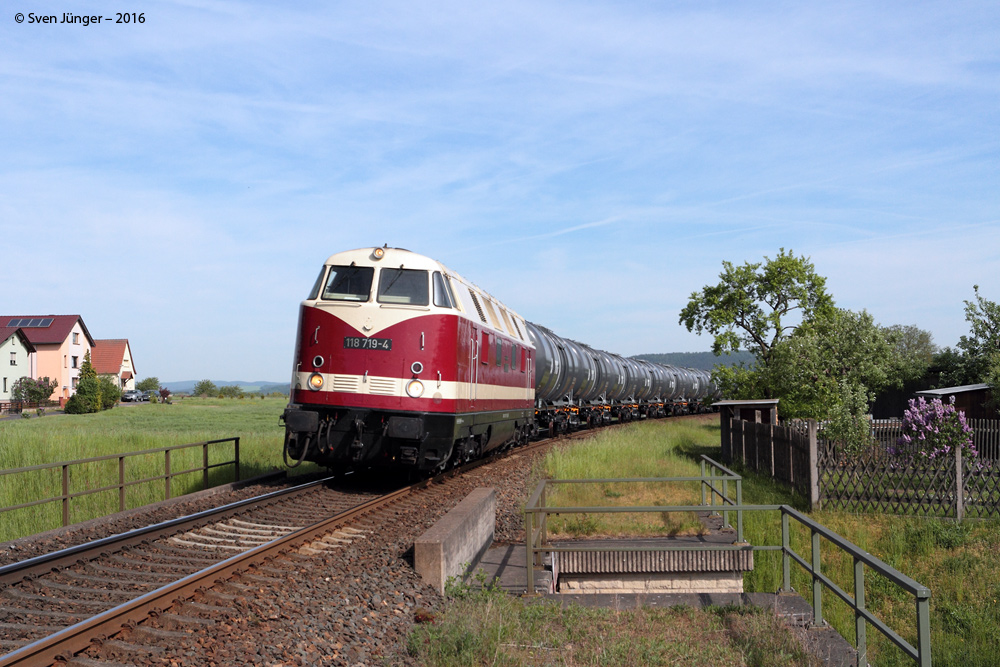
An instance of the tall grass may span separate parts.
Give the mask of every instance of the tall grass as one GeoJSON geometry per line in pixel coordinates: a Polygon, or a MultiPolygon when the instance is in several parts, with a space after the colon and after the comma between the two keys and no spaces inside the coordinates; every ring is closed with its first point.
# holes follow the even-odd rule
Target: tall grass
{"type": "Polygon", "coordinates": [[[419,624],[408,640],[408,652],[422,665],[441,667],[465,665],[590,665],[630,667],[634,665],[690,665],[695,666],[744,665],[748,667],[788,667],[813,664],[770,611],[727,608],[705,611],[688,607],[623,609],[591,608],[578,605],[563,606],[552,602],[530,603],[488,587],[482,590],[451,590],[454,600],[438,617],[426,611],[418,611],[419,624]]]}
{"type": "MultiPolygon", "coordinates": [[[[241,477],[246,478],[282,467],[281,454],[283,431],[278,421],[287,399],[269,398],[263,400],[189,399],[168,404],[159,403],[120,407],[90,415],[51,415],[39,418],[0,421],[0,469],[11,469],[233,437],[240,437],[241,477]]],[[[61,471],[56,469],[0,477],[0,507],[7,507],[61,494],[61,471]]],[[[57,502],[0,514],[0,542],[62,526],[62,506],[57,502]]],[[[118,466],[116,459],[71,468],[70,493],[118,483],[118,466]]],[[[70,519],[72,523],[119,511],[118,489],[74,499],[70,519]]],[[[164,471],[163,453],[130,458],[126,463],[127,481],[162,475],[164,471]]],[[[128,509],[164,499],[164,481],[155,481],[128,488],[125,503],[128,509]]],[[[171,454],[171,470],[178,471],[202,466],[202,449],[192,448],[171,454]]],[[[202,489],[202,472],[175,477],[171,485],[172,497],[202,489]]],[[[235,479],[232,465],[211,470],[210,485],[225,484],[235,479]]],[[[211,445],[209,464],[233,459],[232,445],[211,445]]]]}
{"type": "MultiPolygon", "coordinates": [[[[592,439],[553,449],[544,460],[545,476],[552,479],[610,479],[664,477],[699,477],[701,467],[684,452],[697,441],[705,424],[692,421],[667,422],[663,420],[633,423],[617,429],[598,432],[592,439]]],[[[696,482],[635,482],[623,483],[608,482],[599,484],[575,485],[553,485],[547,501],[548,506],[572,507],[697,505],[701,500],[700,484],[696,482]]],[[[703,530],[701,522],[693,514],[665,513],[568,514],[549,517],[549,531],[555,539],[564,536],[637,536],[699,534],[703,530]]]]}

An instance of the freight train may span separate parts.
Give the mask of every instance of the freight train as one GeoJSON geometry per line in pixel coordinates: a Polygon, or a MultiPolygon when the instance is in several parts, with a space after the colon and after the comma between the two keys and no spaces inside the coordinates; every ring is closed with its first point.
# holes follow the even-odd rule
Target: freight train
{"type": "Polygon", "coordinates": [[[285,463],[292,466],[307,460],[338,470],[386,467],[430,473],[478,457],[496,449],[523,443],[541,431],[554,433],[572,428],[699,410],[715,392],[708,373],[626,358],[560,337],[542,326],[527,321],[487,293],[433,259],[402,249],[384,247],[358,249],[332,255],[325,263],[307,299],[300,304],[289,404],[281,416],[285,426],[285,463]]]}

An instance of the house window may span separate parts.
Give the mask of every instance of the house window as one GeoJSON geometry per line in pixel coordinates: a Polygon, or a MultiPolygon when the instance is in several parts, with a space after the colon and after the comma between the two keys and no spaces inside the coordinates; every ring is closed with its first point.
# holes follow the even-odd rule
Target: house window
{"type": "Polygon", "coordinates": [[[6,393],[7,391],[7,377],[3,378],[3,392],[6,393]]]}
{"type": "Polygon", "coordinates": [[[79,382],[79,378],[77,377],[73,377],[72,380],[72,386],[75,390],[77,387],[79,382]]]}
{"type": "Polygon", "coordinates": [[[79,333],[74,332],[72,335],[72,340],[73,344],[78,344],[79,342],[79,333]]]}
{"type": "Polygon", "coordinates": [[[78,368],[78,361],[79,357],[77,356],[73,356],[72,359],[72,368],[74,369],[78,368]]]}
{"type": "Polygon", "coordinates": [[[64,368],[67,367],[67,355],[64,355],[64,368]]]}
{"type": "Polygon", "coordinates": [[[17,364],[16,356],[16,352],[11,351],[10,356],[10,365],[12,366],[16,366],[17,364]]]}

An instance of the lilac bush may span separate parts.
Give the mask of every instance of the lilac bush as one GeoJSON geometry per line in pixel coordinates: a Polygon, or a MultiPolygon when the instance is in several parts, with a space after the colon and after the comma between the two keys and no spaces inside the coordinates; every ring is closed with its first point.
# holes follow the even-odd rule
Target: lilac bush
{"type": "Polygon", "coordinates": [[[950,403],[945,404],[938,398],[929,402],[921,397],[909,400],[909,408],[904,412],[903,423],[903,434],[897,442],[897,448],[890,452],[902,458],[931,461],[953,455],[955,447],[961,446],[963,458],[974,461],[978,455],[974,443],[972,430],[967,424],[964,413],[955,409],[953,396],[950,403]]]}

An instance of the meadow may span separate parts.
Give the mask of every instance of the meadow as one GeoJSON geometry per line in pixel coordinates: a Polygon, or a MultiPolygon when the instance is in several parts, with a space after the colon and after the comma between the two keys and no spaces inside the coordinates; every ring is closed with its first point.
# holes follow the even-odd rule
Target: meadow
{"type": "MultiPolygon", "coordinates": [[[[278,419],[288,400],[271,396],[263,399],[216,399],[188,398],[168,404],[160,403],[126,405],[95,414],[34,416],[0,421],[0,470],[6,470],[239,436],[241,477],[245,479],[284,467],[281,458],[283,431],[278,419]]],[[[61,494],[61,470],[54,469],[0,477],[0,508],[61,494]]],[[[0,542],[61,526],[62,509],[58,502],[0,514],[0,542]]],[[[71,468],[70,493],[118,483],[117,459],[71,468]]],[[[119,511],[118,489],[74,499],[70,519],[72,523],[119,511]]],[[[162,453],[128,459],[126,479],[135,480],[163,474],[164,457],[162,453]]],[[[127,509],[163,500],[165,491],[163,480],[132,486],[126,492],[127,509]]],[[[193,448],[171,454],[171,469],[177,472],[202,465],[202,448],[193,448]]],[[[202,489],[202,472],[175,477],[170,488],[172,497],[202,489]]],[[[223,466],[210,471],[210,487],[234,481],[234,466],[223,466]]],[[[210,447],[210,464],[231,460],[235,451],[231,444],[210,447]]],[[[295,472],[312,472],[316,469],[305,464],[295,472]]]]}
{"type": "MultiPolygon", "coordinates": [[[[806,500],[770,480],[738,469],[743,478],[743,496],[745,504],[786,504],[809,514],[812,518],[931,589],[931,637],[933,665],[975,667],[1000,663],[1000,603],[1000,523],[996,522],[908,518],[881,514],[858,515],[820,510],[809,513],[806,500]]],[[[593,439],[553,450],[535,476],[541,479],[698,476],[700,472],[698,458],[701,454],[720,460],[718,416],[695,418],[636,423],[620,429],[598,433],[593,439]]],[[[678,489],[657,491],[642,485],[598,485],[591,487],[591,497],[564,496],[555,501],[565,506],[698,504],[701,495],[697,485],[680,484],[678,489]]],[[[915,599],[879,575],[866,571],[866,607],[912,644],[916,645],[915,599]]],[[[655,534],[658,514],[651,525],[626,524],[619,515],[594,515],[583,517],[564,516],[549,525],[566,535],[655,534]]],[[[477,612],[464,608],[455,628],[439,631],[468,639],[470,619],[494,613],[495,620],[488,628],[474,630],[481,643],[508,632],[508,624],[526,626],[525,612],[516,606],[500,619],[485,602],[477,612]]],[[[747,592],[776,592],[781,586],[781,559],[778,553],[755,552],[755,569],[744,577],[747,592]]],[[[780,515],[776,512],[746,512],[744,518],[746,539],[754,545],[780,545],[780,515]]],[[[823,572],[845,591],[853,590],[853,560],[822,540],[823,572]]],[[[870,625],[867,630],[870,665],[910,665],[914,662],[870,625]]],[[[824,616],[852,645],[855,641],[853,612],[828,591],[824,592],[824,616]]],[[[744,663],[721,661],[715,664],[751,664],[752,646],[765,645],[773,631],[762,624],[759,631],[743,637],[744,663]]],[[[790,544],[806,560],[811,554],[809,531],[793,528],[790,544]]],[[[792,587],[808,599],[811,581],[802,568],[792,564],[792,587]]],[[[665,519],[659,523],[660,534],[669,534],[685,518],[667,524],[665,519]]],[[[577,653],[574,664],[617,664],[585,659],[577,653]]],[[[531,636],[520,636],[516,645],[530,646],[531,636]]],[[[731,641],[724,631],[715,637],[718,642],[731,641]]],[[[536,664],[512,660],[501,664],[536,664]]],[[[461,664],[442,659],[438,664],[461,664]]],[[[553,611],[557,623],[564,618],[553,611]]]]}

